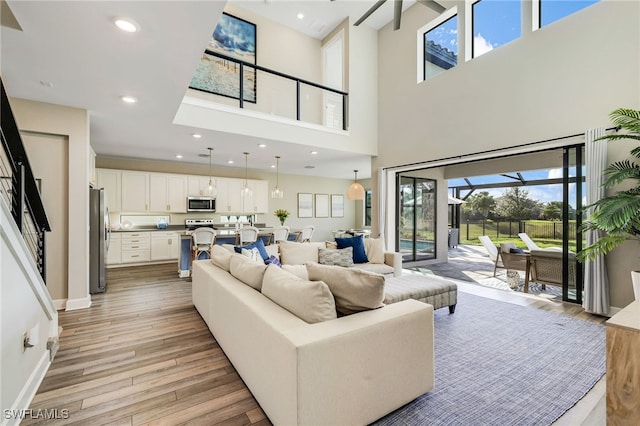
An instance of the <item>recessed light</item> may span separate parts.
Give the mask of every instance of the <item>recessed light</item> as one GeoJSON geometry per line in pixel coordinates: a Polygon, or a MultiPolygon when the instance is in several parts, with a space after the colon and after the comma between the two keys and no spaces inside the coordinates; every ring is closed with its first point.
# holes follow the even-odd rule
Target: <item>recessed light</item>
{"type": "Polygon", "coordinates": [[[263,143],[259,144],[258,143],[258,147],[263,148],[265,148],[267,145],[263,143]]]}
{"type": "Polygon", "coordinates": [[[181,159],[184,157],[180,154],[178,154],[177,153],[176,158],[181,159]]]}
{"type": "Polygon", "coordinates": [[[227,164],[232,164],[235,162],[233,160],[229,160],[228,159],[227,164]]]}
{"type": "Polygon", "coordinates": [[[123,19],[118,19],[114,21],[114,23],[119,29],[125,32],[132,33],[137,32],[138,30],[138,26],[133,22],[129,20],[123,19]]]}
{"type": "Polygon", "coordinates": [[[136,103],[137,101],[138,100],[134,97],[130,96],[122,96],[121,99],[123,102],[128,103],[136,103]]]}
{"type": "Polygon", "coordinates": [[[302,20],[304,18],[304,14],[300,12],[300,13],[297,14],[297,18],[300,20],[302,20]]]}
{"type": "Polygon", "coordinates": [[[315,155],[319,154],[318,153],[318,151],[311,151],[310,154],[315,155]]]}
{"type": "Polygon", "coordinates": [[[193,136],[191,137],[198,139],[202,137],[202,135],[200,134],[195,133],[191,135],[193,136]]]}
{"type": "Polygon", "coordinates": [[[273,165],[273,164],[269,167],[272,168],[276,168],[276,165],[273,165]]]}

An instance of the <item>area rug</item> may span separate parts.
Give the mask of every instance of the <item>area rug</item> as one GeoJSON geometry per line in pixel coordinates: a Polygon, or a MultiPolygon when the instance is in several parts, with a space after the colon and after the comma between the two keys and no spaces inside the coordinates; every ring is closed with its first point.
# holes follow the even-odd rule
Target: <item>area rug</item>
{"type": "Polygon", "coordinates": [[[605,330],[604,325],[541,310],[494,300],[459,292],[456,312],[451,316],[445,308],[435,311],[435,386],[433,390],[377,421],[374,425],[547,425],[552,423],[586,394],[605,373],[605,330]]]}

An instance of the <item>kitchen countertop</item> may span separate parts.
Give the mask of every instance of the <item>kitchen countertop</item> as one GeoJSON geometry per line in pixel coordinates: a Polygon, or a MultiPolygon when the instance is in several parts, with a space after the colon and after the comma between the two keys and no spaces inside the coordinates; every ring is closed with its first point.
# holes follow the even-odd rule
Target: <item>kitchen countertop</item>
{"type": "MultiPolygon", "coordinates": [[[[111,232],[115,233],[134,232],[152,232],[156,231],[173,232],[186,232],[187,230],[184,225],[168,225],[168,227],[164,229],[159,229],[154,226],[138,226],[134,228],[130,228],[126,229],[121,228],[116,230],[112,228],[111,232]]],[[[228,227],[221,226],[223,227],[217,227],[217,232],[222,235],[227,235],[236,233],[236,229],[232,226],[228,227]]],[[[269,233],[273,231],[274,227],[266,227],[262,228],[258,228],[260,233],[269,233]]]]}

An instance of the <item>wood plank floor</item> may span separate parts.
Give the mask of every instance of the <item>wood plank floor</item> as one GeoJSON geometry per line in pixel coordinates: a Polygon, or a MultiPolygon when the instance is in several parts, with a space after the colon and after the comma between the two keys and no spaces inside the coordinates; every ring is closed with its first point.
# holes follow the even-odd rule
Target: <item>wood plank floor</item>
{"type": "Polygon", "coordinates": [[[60,348],[32,403],[31,410],[47,409],[68,410],[68,418],[45,422],[26,420],[22,424],[125,425],[162,425],[177,424],[200,425],[269,425],[269,421],[210,333],[191,302],[191,282],[177,278],[176,264],[108,269],[108,291],[104,295],[93,295],[90,309],[59,313],[59,323],[63,328],[60,340],[60,348]]]}
{"type": "MultiPolygon", "coordinates": [[[[177,278],[176,265],[172,264],[108,269],[108,293],[93,296],[91,309],[59,313],[59,322],[63,329],[58,352],[32,403],[31,409],[68,410],[69,419],[44,421],[26,420],[22,424],[125,425],[269,425],[269,421],[210,333],[191,302],[191,282],[177,278]]],[[[579,306],[542,299],[535,296],[502,291],[459,281],[459,290],[495,299],[578,317],[589,321],[604,322],[606,318],[586,314],[579,306]]]]}

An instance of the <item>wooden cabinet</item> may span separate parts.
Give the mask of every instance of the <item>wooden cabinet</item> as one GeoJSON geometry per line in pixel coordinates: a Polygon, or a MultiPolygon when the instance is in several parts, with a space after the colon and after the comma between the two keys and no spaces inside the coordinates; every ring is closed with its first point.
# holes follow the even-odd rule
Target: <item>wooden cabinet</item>
{"type": "Polygon", "coordinates": [[[175,212],[182,213],[186,212],[186,177],[181,175],[174,175],[151,173],[149,176],[149,211],[154,212],[175,212]]]}
{"type": "Polygon", "coordinates": [[[150,236],[151,232],[126,232],[122,234],[122,263],[128,263],[147,262],[151,260],[150,249],[150,236]]]}
{"type": "Polygon", "coordinates": [[[105,263],[108,265],[113,265],[122,263],[121,248],[121,237],[120,233],[115,233],[111,232],[110,237],[109,246],[107,251],[107,255],[105,263]]]}
{"type": "Polygon", "coordinates": [[[180,250],[180,238],[178,233],[174,232],[151,232],[151,261],[165,260],[178,259],[180,250]]]}
{"type": "Polygon", "coordinates": [[[123,171],[121,178],[121,211],[128,212],[149,212],[149,173],[125,171],[123,171]]]}
{"type": "Polygon", "coordinates": [[[97,179],[97,188],[104,188],[106,193],[106,204],[111,212],[121,211],[121,173],[119,170],[103,169],[96,169],[97,179]]]}
{"type": "Polygon", "coordinates": [[[640,424],[640,355],[640,305],[640,300],[636,300],[611,318],[606,323],[606,401],[607,425],[635,425],[640,424]]]}

